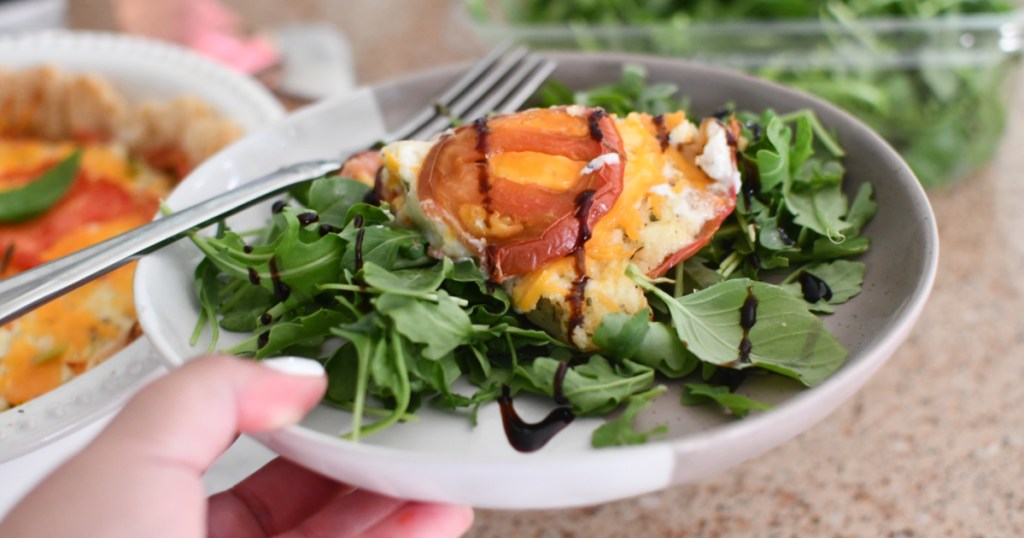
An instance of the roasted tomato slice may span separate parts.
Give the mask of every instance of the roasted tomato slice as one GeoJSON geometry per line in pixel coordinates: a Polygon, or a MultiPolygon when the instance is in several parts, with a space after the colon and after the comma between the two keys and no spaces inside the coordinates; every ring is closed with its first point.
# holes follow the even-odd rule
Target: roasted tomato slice
{"type": "Polygon", "coordinates": [[[585,241],[590,229],[612,208],[622,191],[625,159],[622,141],[612,119],[601,110],[576,106],[532,110],[484,119],[460,127],[437,143],[426,157],[417,182],[417,193],[423,213],[429,218],[446,224],[467,248],[478,255],[495,281],[500,282],[510,276],[531,272],[552,260],[566,256],[585,241]]]}
{"type": "MultiPolygon", "coordinates": [[[[714,206],[713,216],[705,222],[692,242],[668,256],[658,265],[648,272],[648,276],[655,278],[663,275],[674,266],[696,254],[711,240],[726,218],[735,210],[737,202],[737,185],[733,185],[726,189],[705,187],[705,200],[714,206]]],[[[704,120],[700,129],[706,135],[709,122],[718,123],[727,140],[733,169],[737,169],[737,142],[741,135],[741,126],[734,116],[725,121],[711,118],[704,120]]],[[[679,149],[683,159],[692,165],[690,173],[696,176],[702,176],[709,185],[714,181],[693,163],[696,151],[702,151],[706,148],[692,146],[688,147],[684,146],[679,149]]]]}
{"type": "Polygon", "coordinates": [[[13,267],[20,270],[31,268],[43,262],[42,253],[59,239],[86,224],[132,215],[138,215],[148,219],[154,215],[158,207],[158,201],[154,198],[134,196],[119,184],[106,179],[89,177],[87,173],[80,173],[72,186],[60,201],[40,216],[29,221],[21,223],[0,225],[0,257],[12,244],[14,248],[10,262],[13,267]]]}

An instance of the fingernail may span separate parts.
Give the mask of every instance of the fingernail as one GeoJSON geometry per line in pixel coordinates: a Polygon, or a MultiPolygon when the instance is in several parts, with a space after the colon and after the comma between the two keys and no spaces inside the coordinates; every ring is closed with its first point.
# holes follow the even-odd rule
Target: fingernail
{"type": "Polygon", "coordinates": [[[296,376],[319,377],[324,375],[325,371],[322,365],[316,360],[305,358],[289,356],[283,357],[275,357],[262,360],[260,364],[283,373],[296,376]]]}

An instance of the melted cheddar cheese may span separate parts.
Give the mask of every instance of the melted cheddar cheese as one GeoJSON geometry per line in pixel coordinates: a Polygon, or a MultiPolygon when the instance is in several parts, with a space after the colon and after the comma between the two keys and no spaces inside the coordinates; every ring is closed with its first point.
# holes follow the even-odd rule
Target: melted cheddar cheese
{"type": "MultiPolygon", "coordinates": [[[[717,120],[705,120],[698,128],[681,111],[656,118],[636,112],[614,121],[622,142],[625,165],[622,191],[611,210],[598,220],[584,246],[585,289],[579,307],[569,305],[571,292],[580,275],[573,256],[556,259],[529,273],[508,278],[502,284],[510,293],[515,308],[555,335],[583,349],[592,348],[591,337],[605,315],[617,312],[633,314],[649,306],[642,289],[626,276],[628,265],[635,264],[644,274],[655,270],[674,254],[695,243],[708,223],[722,217],[721,201],[736,194],[740,176],[724,130],[717,120]],[[568,335],[568,322],[574,308],[581,308],[582,319],[568,335]]],[[[426,233],[435,254],[466,258],[471,252],[443,222],[431,220],[416,210],[416,183],[425,157],[432,144],[420,142],[397,142],[382,149],[382,179],[387,189],[399,192],[398,218],[417,224],[426,233]]],[[[488,155],[489,175],[557,192],[569,189],[589,164],[554,155],[520,151],[488,155]]],[[[465,222],[474,215],[460,215],[465,222]]]]}
{"type": "MultiPolygon", "coordinates": [[[[49,391],[103,361],[138,335],[132,296],[133,264],[108,274],[44,305],[0,328],[0,409],[23,403],[49,391]]],[[[174,179],[130,160],[124,149],[112,144],[89,144],[83,147],[83,158],[75,183],[101,183],[105,189],[121,190],[123,199],[131,201],[127,212],[77,224],[53,234],[42,228],[59,222],[61,215],[46,214],[25,223],[0,223],[0,238],[5,238],[3,248],[15,253],[30,239],[38,252],[31,258],[38,262],[47,262],[140,226],[151,218],[159,198],[169,190],[174,179]]],[[[70,143],[20,139],[0,139],[0,191],[28,183],[54,163],[66,157],[77,145],[70,143]]],[[[7,259],[4,275],[30,268],[11,261],[19,259],[13,256],[7,259]]],[[[73,190],[64,196],[86,195],[89,189],[73,190]]],[[[89,203],[103,203],[105,199],[94,199],[89,203]]],[[[52,211],[72,206],[58,205],[52,211]]],[[[74,200],[61,200],[73,204],[74,200]]]]}

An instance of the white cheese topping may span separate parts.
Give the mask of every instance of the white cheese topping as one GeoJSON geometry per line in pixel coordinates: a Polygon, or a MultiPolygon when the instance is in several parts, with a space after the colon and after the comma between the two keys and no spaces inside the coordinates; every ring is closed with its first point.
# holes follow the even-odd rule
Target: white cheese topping
{"type": "Polygon", "coordinates": [[[717,122],[706,122],[707,141],[701,154],[696,157],[696,164],[710,177],[715,180],[723,187],[732,187],[734,192],[738,192],[740,185],[740,174],[734,162],[733,151],[728,142],[726,131],[722,125],[717,122]]]}
{"type": "Polygon", "coordinates": [[[698,131],[696,126],[688,120],[684,120],[669,133],[669,138],[668,140],[671,145],[691,144],[696,138],[698,134],[698,131]]]}
{"type": "Polygon", "coordinates": [[[601,169],[606,165],[612,165],[619,164],[621,161],[619,154],[612,152],[601,155],[593,159],[581,170],[580,175],[586,175],[591,174],[601,169]]]}

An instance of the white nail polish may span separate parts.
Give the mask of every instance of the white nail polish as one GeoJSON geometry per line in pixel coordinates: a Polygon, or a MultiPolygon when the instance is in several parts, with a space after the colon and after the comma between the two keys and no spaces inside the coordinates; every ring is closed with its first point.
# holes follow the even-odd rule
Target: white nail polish
{"type": "Polygon", "coordinates": [[[325,373],[323,366],[316,360],[305,358],[289,356],[264,359],[259,363],[273,369],[290,375],[316,377],[323,376],[325,373]]]}

